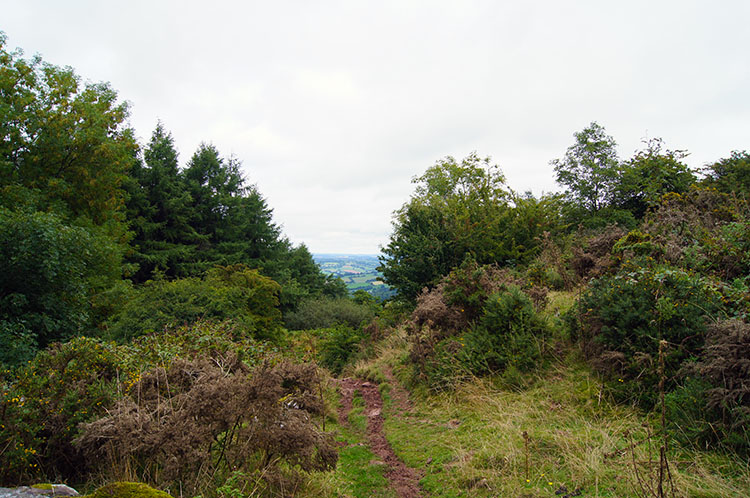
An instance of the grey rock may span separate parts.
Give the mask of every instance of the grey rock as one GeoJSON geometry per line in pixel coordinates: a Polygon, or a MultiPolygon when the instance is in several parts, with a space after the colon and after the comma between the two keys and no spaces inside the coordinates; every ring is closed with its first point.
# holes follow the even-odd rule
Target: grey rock
{"type": "Polygon", "coordinates": [[[26,486],[23,486],[15,488],[4,488],[0,487],[0,498],[32,498],[55,497],[64,497],[79,496],[79,493],[75,489],[63,484],[52,484],[52,489],[43,489],[26,486]]]}

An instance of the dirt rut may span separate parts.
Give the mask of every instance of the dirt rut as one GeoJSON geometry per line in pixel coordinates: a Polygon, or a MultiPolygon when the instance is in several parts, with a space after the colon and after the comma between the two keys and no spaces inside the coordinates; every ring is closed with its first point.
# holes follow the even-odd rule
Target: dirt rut
{"type": "MultiPolygon", "coordinates": [[[[381,459],[388,467],[386,475],[392,487],[400,497],[407,498],[421,497],[421,491],[418,483],[420,476],[416,470],[405,465],[396,455],[385,437],[383,426],[384,422],[382,414],[383,404],[377,385],[369,382],[350,378],[344,378],[339,381],[341,396],[341,403],[338,415],[339,421],[342,425],[348,425],[348,415],[351,410],[354,393],[359,390],[365,404],[365,414],[367,418],[367,434],[371,451],[381,459]]],[[[399,396],[396,405],[399,409],[403,407],[402,403],[404,399],[408,401],[408,397],[399,396]]],[[[391,386],[397,386],[393,382],[391,386]]]]}

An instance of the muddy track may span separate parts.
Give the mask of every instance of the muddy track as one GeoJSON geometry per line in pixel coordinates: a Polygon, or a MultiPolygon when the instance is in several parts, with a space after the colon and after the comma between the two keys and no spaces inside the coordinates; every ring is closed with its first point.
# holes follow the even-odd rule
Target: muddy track
{"type": "MultiPolygon", "coordinates": [[[[367,435],[371,451],[383,461],[388,467],[386,474],[391,486],[400,497],[407,498],[421,497],[421,492],[418,482],[421,477],[417,471],[407,466],[397,457],[386,438],[383,427],[384,421],[382,415],[383,403],[376,384],[352,378],[344,378],[339,381],[341,396],[341,402],[338,416],[340,424],[348,426],[348,415],[351,410],[354,393],[359,391],[365,403],[365,414],[367,418],[367,435]]],[[[396,384],[395,379],[391,382],[392,394],[396,388],[401,389],[404,396],[394,397],[395,404],[399,409],[403,408],[402,402],[408,402],[408,394],[396,384]]]]}

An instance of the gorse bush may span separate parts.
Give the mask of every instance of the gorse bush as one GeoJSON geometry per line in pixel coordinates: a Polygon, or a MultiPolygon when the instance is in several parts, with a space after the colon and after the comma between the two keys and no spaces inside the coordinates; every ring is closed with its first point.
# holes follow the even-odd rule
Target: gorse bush
{"type": "Polygon", "coordinates": [[[243,326],[232,320],[217,322],[201,320],[192,324],[168,329],[139,337],[131,342],[128,347],[129,354],[127,362],[130,368],[138,370],[147,369],[154,365],[167,366],[176,358],[191,359],[202,357],[211,358],[219,364],[225,356],[235,356],[247,365],[257,365],[278,352],[278,348],[269,342],[260,341],[248,336],[243,326]]]}
{"type": "Polygon", "coordinates": [[[6,371],[3,376],[0,416],[0,480],[4,483],[19,484],[35,477],[48,476],[64,476],[71,479],[79,478],[89,470],[83,464],[79,451],[70,443],[78,433],[78,425],[103,415],[108,407],[117,399],[121,383],[130,377],[126,366],[128,353],[126,348],[88,338],[78,338],[64,344],[56,344],[38,353],[34,359],[14,372],[6,371]]]}
{"type": "Polygon", "coordinates": [[[538,310],[547,300],[547,288],[535,286],[515,276],[511,272],[491,266],[481,267],[469,261],[454,271],[432,290],[424,292],[417,298],[417,304],[408,327],[410,342],[410,360],[415,365],[417,376],[437,389],[449,387],[468,375],[481,375],[502,373],[510,368],[525,373],[537,366],[543,358],[548,329],[538,310]]]}
{"type": "Polygon", "coordinates": [[[193,360],[176,360],[167,368],[157,367],[140,375],[125,397],[112,408],[107,416],[83,426],[81,435],[75,442],[89,461],[122,475],[135,472],[139,479],[164,488],[181,489],[193,494],[205,492],[204,486],[214,478],[238,471],[262,477],[271,483],[284,473],[280,464],[283,460],[293,469],[309,472],[334,469],[338,457],[332,436],[319,430],[311,417],[323,413],[317,368],[313,365],[296,365],[284,362],[272,367],[265,363],[252,372],[236,358],[221,365],[204,358],[193,360]]]}
{"type": "Polygon", "coordinates": [[[505,291],[494,294],[486,301],[480,321],[464,335],[466,347],[465,364],[472,373],[479,374],[502,372],[511,367],[522,372],[534,369],[542,359],[545,348],[544,344],[549,334],[546,324],[534,307],[530,298],[515,286],[510,286],[505,291]]]}
{"type": "Polygon", "coordinates": [[[583,322],[583,342],[585,351],[596,367],[614,381],[612,387],[620,395],[633,400],[647,407],[653,406],[656,400],[658,350],[660,340],[668,340],[669,346],[665,361],[665,372],[668,378],[667,389],[674,387],[676,374],[685,360],[698,354],[703,345],[707,319],[716,317],[723,307],[722,295],[712,281],[689,271],[663,265],[645,266],[627,262],[619,273],[595,280],[581,299],[578,312],[583,322]]]}
{"type": "Polygon", "coordinates": [[[355,329],[344,325],[340,325],[327,329],[322,329],[315,332],[321,336],[319,347],[319,353],[320,363],[329,369],[335,374],[339,374],[352,357],[358,353],[362,342],[367,336],[362,328],[355,329]]]}

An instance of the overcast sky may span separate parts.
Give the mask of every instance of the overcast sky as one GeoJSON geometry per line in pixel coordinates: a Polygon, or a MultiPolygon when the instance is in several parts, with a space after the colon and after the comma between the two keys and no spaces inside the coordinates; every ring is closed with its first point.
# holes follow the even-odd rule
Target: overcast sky
{"type": "Polygon", "coordinates": [[[223,155],[233,154],[243,161],[246,177],[265,196],[277,222],[294,243],[306,243],[312,252],[375,253],[388,242],[391,216],[412,194],[411,179],[448,154],[460,159],[474,151],[499,165],[515,191],[551,192],[558,190],[549,161],[563,156],[575,133],[596,120],[618,141],[621,158],[630,157],[646,137],[662,137],[668,148],[690,151],[687,163],[695,168],[750,147],[750,1],[727,1],[606,1],[351,1],[146,1],[0,0],[0,28],[8,37],[8,48],[22,47],[28,57],[38,52],[49,63],[72,66],[85,81],[107,81],[132,105],[131,124],[145,144],[159,119],[173,133],[183,166],[202,141],[214,143],[223,155]]]}

